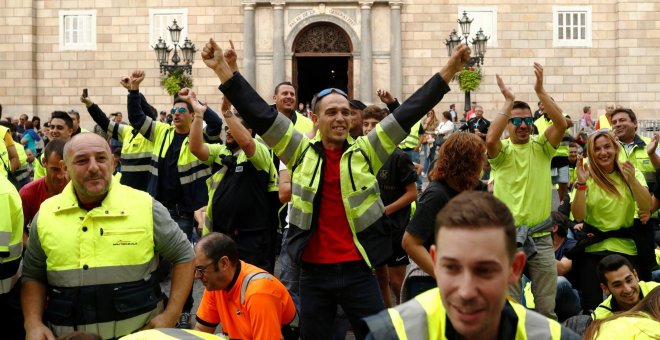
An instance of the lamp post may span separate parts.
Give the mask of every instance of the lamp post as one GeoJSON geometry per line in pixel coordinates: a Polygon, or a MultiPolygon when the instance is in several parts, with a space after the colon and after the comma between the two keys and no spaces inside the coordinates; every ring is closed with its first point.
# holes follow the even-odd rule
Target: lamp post
{"type": "MultiPolygon", "coordinates": [[[[469,61],[466,62],[466,67],[475,67],[479,68],[483,65],[484,57],[486,50],[486,44],[489,39],[490,38],[485,36],[482,29],[480,29],[472,40],[473,49],[472,50],[475,56],[471,57],[469,61]]],[[[465,10],[462,17],[457,20],[461,28],[462,34],[465,40],[465,45],[469,46],[468,41],[468,37],[470,33],[470,26],[474,19],[469,19],[465,10]]],[[[462,42],[463,39],[458,35],[456,30],[454,29],[450,34],[447,40],[444,41],[447,48],[448,56],[450,56],[455,47],[462,42]]],[[[470,91],[466,91],[465,96],[464,117],[470,109],[471,105],[470,95],[470,91]]]]}
{"type": "Polygon", "coordinates": [[[172,26],[168,26],[174,48],[168,46],[166,42],[160,36],[157,43],[152,47],[156,53],[157,61],[160,66],[160,70],[163,75],[167,75],[179,70],[192,74],[192,65],[194,62],[194,57],[197,50],[192,42],[187,38],[185,38],[183,45],[179,46],[180,33],[184,29],[178,25],[176,20],[174,18],[172,26]],[[168,64],[169,55],[172,50],[174,50],[171,60],[172,64],[168,64]],[[183,60],[179,55],[178,50],[180,50],[183,57],[183,60]],[[183,61],[183,64],[178,64],[183,61]]]}

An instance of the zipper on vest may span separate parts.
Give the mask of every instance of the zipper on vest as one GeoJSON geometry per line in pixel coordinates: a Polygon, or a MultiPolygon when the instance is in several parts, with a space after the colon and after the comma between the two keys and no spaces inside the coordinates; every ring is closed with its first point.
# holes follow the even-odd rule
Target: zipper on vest
{"type": "Polygon", "coordinates": [[[348,157],[348,165],[349,177],[351,182],[352,188],[354,192],[357,191],[356,188],[352,173],[352,166],[351,168],[352,163],[352,159],[353,151],[350,151],[348,157]]]}

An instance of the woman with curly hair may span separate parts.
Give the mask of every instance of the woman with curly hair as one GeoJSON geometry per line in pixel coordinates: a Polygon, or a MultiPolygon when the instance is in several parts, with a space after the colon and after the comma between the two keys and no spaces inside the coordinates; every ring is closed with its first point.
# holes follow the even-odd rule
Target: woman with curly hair
{"type": "Polygon", "coordinates": [[[593,321],[586,330],[583,339],[590,340],[623,339],[660,339],[660,287],[656,287],[634,307],[627,311],[615,314],[607,318],[593,321]]]}
{"type": "Polygon", "coordinates": [[[584,222],[582,228],[576,228],[589,236],[583,237],[575,248],[585,250],[577,258],[578,275],[583,294],[583,310],[594,310],[602,300],[602,294],[596,269],[598,262],[607,255],[618,254],[628,258],[633,264],[637,263],[638,248],[634,240],[637,230],[633,229],[636,209],[648,212],[651,206],[651,197],[646,187],[646,182],[641,172],[635,169],[630,161],[619,163],[619,146],[612,134],[605,131],[600,131],[590,136],[587,146],[588,164],[579,155],[576,167],[577,178],[571,209],[575,222],[584,222]]]}
{"type": "Polygon", "coordinates": [[[418,201],[416,210],[404,234],[402,244],[405,251],[418,267],[409,272],[408,289],[403,292],[410,299],[419,293],[436,286],[433,268],[433,262],[428,250],[435,240],[435,228],[436,216],[449,200],[463,191],[474,190],[487,191],[487,186],[480,181],[481,172],[486,161],[486,146],[482,139],[471,133],[453,133],[445,141],[440,148],[437,160],[429,174],[430,183],[426,190],[422,193],[418,201]]]}

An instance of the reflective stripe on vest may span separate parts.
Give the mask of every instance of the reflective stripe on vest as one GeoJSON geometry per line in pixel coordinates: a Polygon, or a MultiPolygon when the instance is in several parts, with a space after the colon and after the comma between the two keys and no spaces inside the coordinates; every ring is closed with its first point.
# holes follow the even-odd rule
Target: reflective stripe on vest
{"type": "Polygon", "coordinates": [[[410,132],[408,136],[399,144],[399,147],[404,150],[408,150],[413,149],[418,146],[419,140],[419,131],[422,120],[420,120],[412,127],[410,132]]]}
{"type": "Polygon", "coordinates": [[[86,332],[97,334],[104,339],[108,339],[120,337],[135,332],[143,327],[152,319],[163,311],[163,303],[161,300],[156,308],[151,311],[127,319],[83,325],[71,326],[67,326],[55,325],[48,321],[48,327],[52,330],[56,337],[75,331],[86,332]]]}
{"type": "Polygon", "coordinates": [[[137,281],[147,279],[157,267],[158,261],[154,253],[153,216],[152,198],[146,193],[120,184],[117,180],[113,180],[110,190],[100,206],[88,211],[80,209],[71,181],[65,188],[62,193],[44,201],[41,206],[37,224],[37,233],[46,257],[46,267],[48,282],[53,287],[76,287],[137,281]]]}
{"type": "Polygon", "coordinates": [[[122,337],[121,340],[170,340],[174,339],[183,340],[214,340],[227,339],[226,337],[214,334],[194,330],[170,328],[162,328],[158,329],[153,329],[145,330],[122,337]]]}
{"type": "MultiPolygon", "coordinates": [[[[412,300],[393,308],[388,309],[386,313],[378,314],[377,318],[371,317],[366,320],[373,335],[384,334],[390,335],[389,327],[395,329],[397,339],[406,340],[440,339],[445,337],[447,315],[441,300],[439,288],[436,287],[419,295],[412,300]],[[382,318],[389,318],[389,323],[382,323],[382,318]]],[[[561,339],[561,325],[555,321],[548,319],[537,313],[527,310],[523,306],[513,302],[509,302],[518,318],[518,324],[516,328],[516,339],[561,339]]]]}

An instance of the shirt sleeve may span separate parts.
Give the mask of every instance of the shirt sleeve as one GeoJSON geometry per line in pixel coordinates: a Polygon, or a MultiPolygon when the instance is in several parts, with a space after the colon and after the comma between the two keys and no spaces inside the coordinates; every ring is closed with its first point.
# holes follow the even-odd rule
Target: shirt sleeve
{"type": "Polygon", "coordinates": [[[255,150],[254,154],[247,159],[253,164],[256,169],[264,171],[270,171],[270,165],[274,165],[272,159],[272,155],[270,149],[264,144],[258,140],[254,139],[255,146],[255,150]]]}
{"type": "Polygon", "coordinates": [[[210,327],[216,327],[220,322],[220,315],[217,308],[215,296],[213,296],[217,293],[210,292],[205,289],[203,293],[202,299],[196,313],[196,318],[198,322],[205,326],[210,327]]]}
{"type": "MultiPolygon", "coordinates": [[[[27,249],[23,257],[22,278],[34,280],[46,283],[47,279],[46,273],[47,267],[46,263],[47,257],[41,246],[38,231],[38,223],[35,223],[31,229],[27,244],[27,249]]],[[[34,220],[38,222],[39,212],[35,216],[34,220]]]]}
{"type": "Polygon", "coordinates": [[[545,154],[546,154],[548,158],[552,158],[556,154],[557,148],[552,145],[547,139],[544,132],[537,137],[537,139],[532,142],[536,142],[538,143],[542,146],[544,153],[545,154]]]}
{"type": "Polygon", "coordinates": [[[194,258],[194,253],[186,236],[171,217],[166,208],[159,202],[153,199],[153,213],[154,237],[155,251],[174,264],[191,262],[194,258]]]}
{"type": "Polygon", "coordinates": [[[14,141],[11,133],[8,129],[4,137],[4,142],[6,146],[7,147],[14,146],[14,141]]]}
{"type": "Polygon", "coordinates": [[[509,152],[510,141],[508,140],[504,140],[501,142],[502,146],[499,153],[493,158],[489,158],[488,160],[492,167],[496,168],[503,163],[507,156],[509,152]]]}
{"type": "Polygon", "coordinates": [[[438,212],[446,203],[445,199],[438,188],[433,188],[430,190],[425,190],[420,197],[416,210],[409,224],[405,230],[426,242],[426,241],[433,236],[435,228],[435,219],[438,212]]]}

